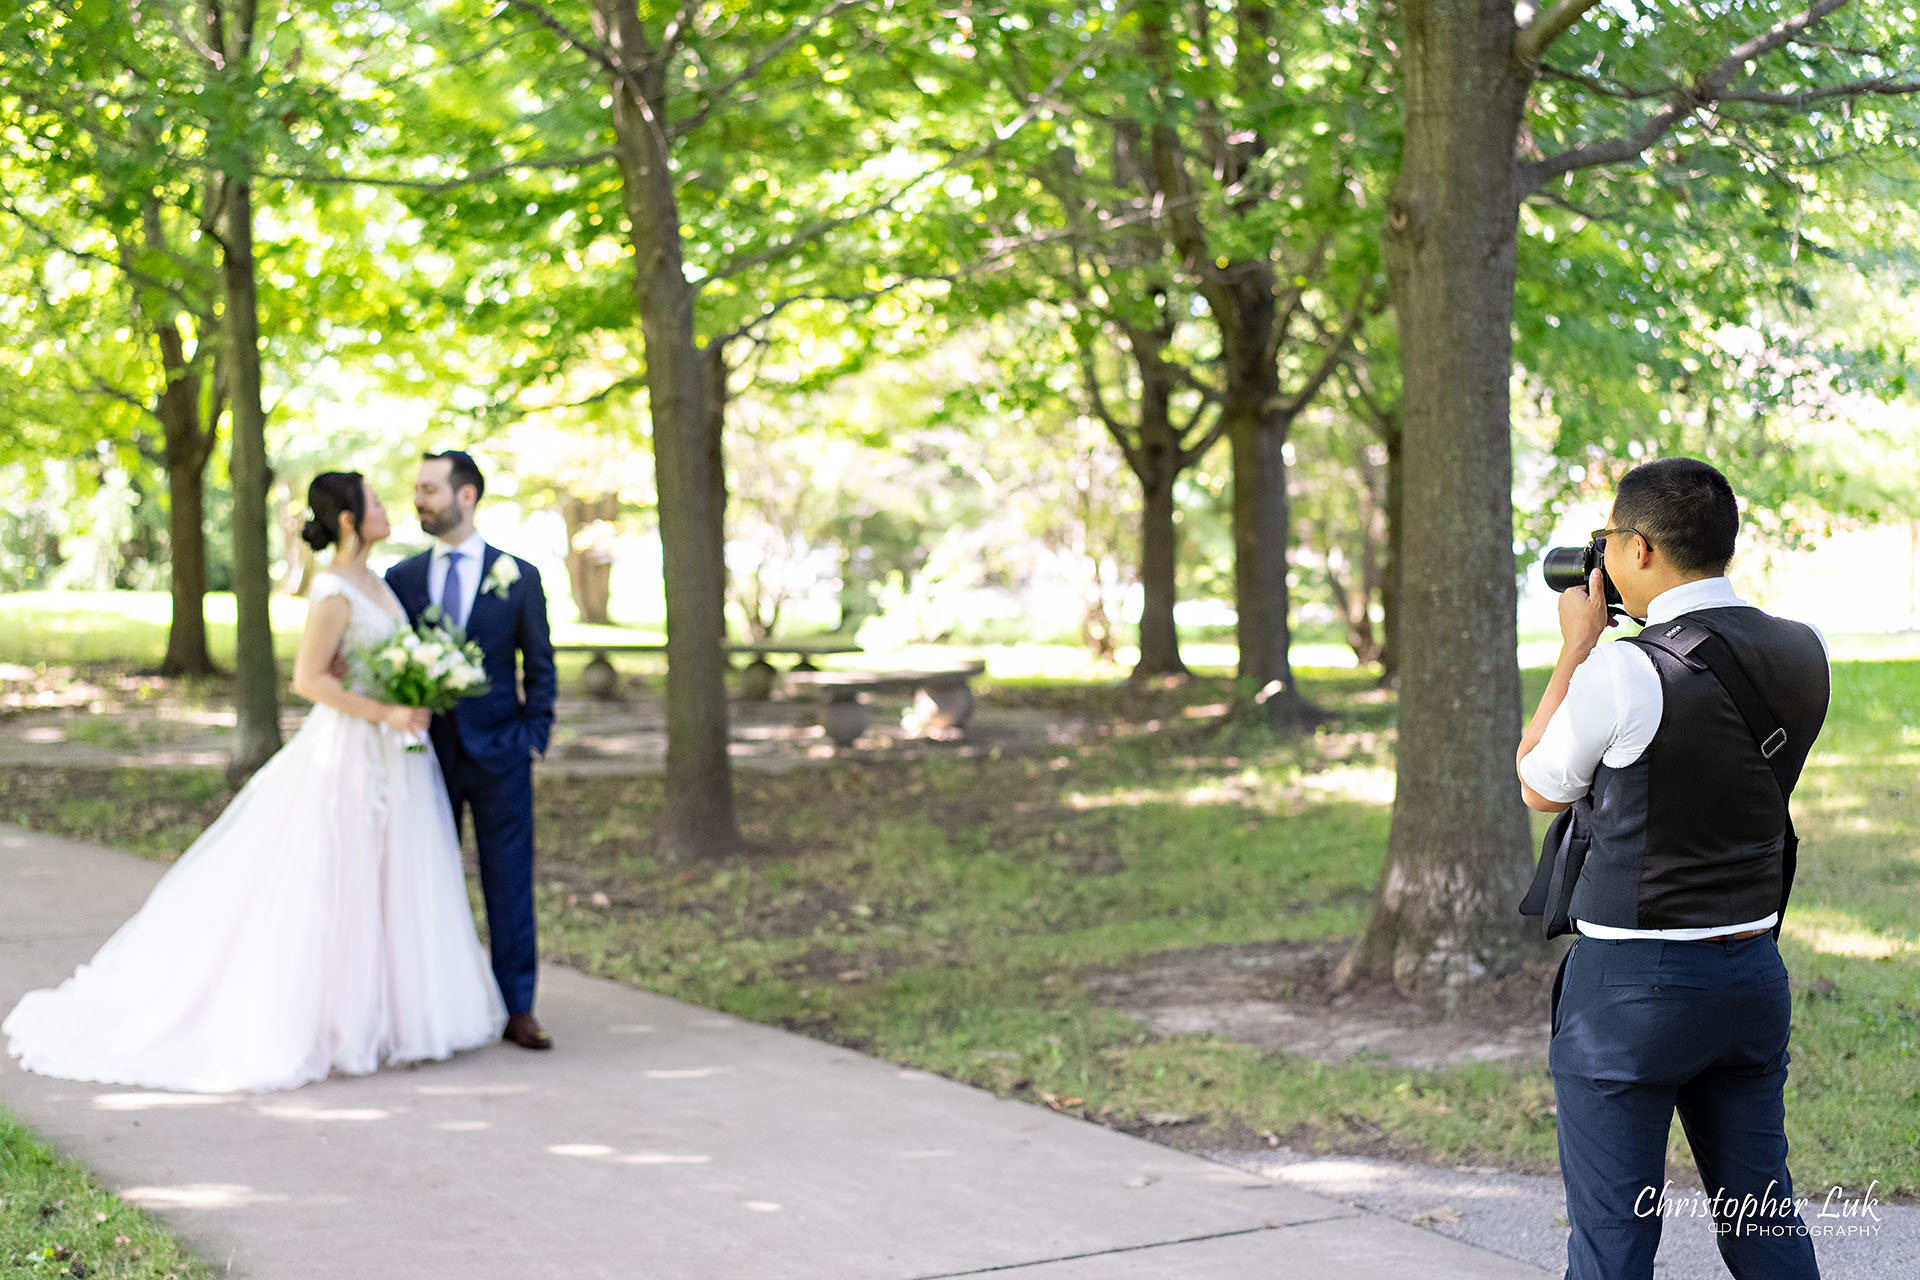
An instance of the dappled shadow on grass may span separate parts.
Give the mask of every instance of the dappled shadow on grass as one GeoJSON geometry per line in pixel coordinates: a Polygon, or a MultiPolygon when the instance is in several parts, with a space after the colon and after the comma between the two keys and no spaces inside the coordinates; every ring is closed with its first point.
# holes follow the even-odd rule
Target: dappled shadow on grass
{"type": "Polygon", "coordinates": [[[0,814],[6,822],[103,844],[167,862],[177,858],[223,811],[236,790],[223,770],[173,769],[154,771],[76,767],[15,768],[0,770],[0,814]]]}
{"type": "Polygon", "coordinates": [[[989,758],[924,760],[910,765],[846,761],[822,772],[737,779],[741,820],[753,851],[718,863],[675,869],[656,865],[646,843],[661,801],[659,779],[542,779],[542,830],[576,833],[561,844],[543,835],[539,893],[544,943],[555,957],[607,975],[1154,1137],[1282,1133],[1303,1147],[1488,1159],[1530,1168],[1551,1157],[1551,1119],[1536,1075],[1478,1066],[1435,1072],[1377,1056],[1328,1064],[1210,1034],[1155,1035],[1086,984],[1196,949],[1261,949],[1289,939],[1332,952],[1358,929],[1378,878],[1387,835],[1390,729],[1377,703],[1294,741],[1233,721],[1147,731],[1156,707],[1082,746],[989,758]]]}
{"type": "MultiPolygon", "coordinates": [[[[1213,955],[1259,956],[1291,943],[1333,954],[1361,926],[1385,853],[1392,779],[1393,701],[1359,676],[1308,684],[1336,718],[1312,734],[1285,740],[1219,712],[1225,681],[1142,691],[1052,682],[1021,695],[1074,715],[1105,706],[1100,732],[1077,744],[895,762],[866,755],[787,774],[735,774],[747,853],[685,869],[658,865],[650,843],[663,798],[659,777],[539,775],[537,896],[546,958],[1182,1145],[1283,1142],[1306,1148],[1552,1168],[1551,1089],[1539,1069],[1483,1064],[1434,1070],[1372,1056],[1331,1063],[1209,1032],[1157,1035],[1085,985],[1097,975],[1135,975],[1213,955]]],[[[1836,670],[1836,713],[1804,782],[1803,867],[1785,944],[1796,983],[1795,1059],[1787,1117],[1800,1177],[1820,1185],[1878,1180],[1890,1196],[1920,1189],[1912,1126],[1915,1001],[1907,941],[1918,935],[1912,770],[1874,762],[1914,748],[1920,664],[1844,664],[1836,670]]],[[[24,769],[0,777],[0,805],[19,822],[154,852],[178,851],[223,808],[229,793],[218,773],[24,769]]],[[[1538,1010],[1530,1003],[1510,1024],[1518,1033],[1538,1010]]]]}

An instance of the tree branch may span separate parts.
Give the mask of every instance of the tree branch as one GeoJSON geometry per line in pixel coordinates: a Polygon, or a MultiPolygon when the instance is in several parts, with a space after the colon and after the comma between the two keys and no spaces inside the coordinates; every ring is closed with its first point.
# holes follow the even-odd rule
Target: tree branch
{"type": "Polygon", "coordinates": [[[672,123],[668,129],[669,136],[682,136],[701,126],[716,108],[726,104],[729,94],[740,85],[754,79],[771,62],[799,40],[810,34],[831,18],[845,10],[867,2],[867,0],[835,0],[804,24],[792,29],[756,54],[743,69],[716,88],[706,92],[707,101],[693,115],[672,123]]]}
{"type": "Polygon", "coordinates": [[[680,7],[663,32],[662,41],[663,50],[670,56],[681,49],[685,45],[688,32],[692,29],[697,14],[698,0],[682,0],[680,7]]]}
{"type": "Polygon", "coordinates": [[[1201,461],[1225,433],[1227,422],[1222,404],[1218,401],[1205,401],[1196,409],[1187,426],[1181,433],[1182,438],[1196,427],[1206,409],[1211,406],[1217,410],[1212,423],[1199,440],[1179,449],[1176,466],[1181,472],[1201,461]]]}
{"type": "Polygon", "coordinates": [[[507,4],[522,11],[557,35],[561,40],[599,65],[616,79],[626,79],[624,69],[603,46],[570,28],[542,5],[530,0],[506,0],[507,4]]]}
{"type": "Polygon", "coordinates": [[[1557,5],[1535,15],[1516,35],[1513,48],[1514,57],[1523,68],[1531,69],[1538,66],[1549,47],[1598,4],[1600,0],[1561,0],[1557,5]]]}
{"type": "Polygon", "coordinates": [[[1084,383],[1096,416],[1106,427],[1131,469],[1138,471],[1143,461],[1132,437],[1132,428],[1118,420],[1109,408],[1097,369],[1097,359],[1091,342],[1082,342],[1076,337],[1075,344],[1080,360],[1084,383]]]}
{"type": "Polygon", "coordinates": [[[103,377],[98,373],[82,358],[75,356],[75,363],[85,375],[95,393],[130,406],[145,417],[160,421],[154,406],[132,393],[103,377]]]}
{"type": "Polygon", "coordinates": [[[1562,208],[1589,223],[1603,223],[1623,220],[1625,215],[1621,213],[1602,213],[1583,206],[1559,193],[1543,191],[1535,191],[1530,198],[1562,208]]]}
{"type": "Polygon", "coordinates": [[[842,227],[856,223],[892,209],[923,184],[958,164],[966,157],[956,156],[936,167],[922,173],[884,199],[850,213],[821,219],[777,243],[743,258],[733,259],[691,283],[696,290],[731,278],[788,255],[842,227]]]}
{"type": "Polygon", "coordinates": [[[8,214],[30,230],[50,248],[79,260],[94,262],[110,267],[123,274],[133,283],[164,293],[184,309],[199,317],[206,315],[203,308],[178,285],[146,273],[126,261],[69,245],[11,202],[0,202],[0,211],[8,214]]]}
{"type": "Polygon", "coordinates": [[[585,169],[614,160],[615,152],[607,150],[584,155],[513,161],[445,180],[424,180],[362,175],[325,173],[297,170],[263,171],[257,176],[263,180],[274,180],[331,185],[353,185],[436,193],[482,184],[507,174],[521,171],[559,169],[564,170],[585,169]]]}
{"type": "Polygon", "coordinates": [[[1656,111],[1631,135],[1594,142],[1519,167],[1522,191],[1531,191],[1550,179],[1576,170],[1638,159],[1652,144],[1682,121],[1725,96],[1734,78],[1742,73],[1749,64],[1795,39],[1799,34],[1847,4],[1850,0],[1815,0],[1805,11],[1786,19],[1737,46],[1729,55],[1693,84],[1676,88],[1663,106],[1656,111]]]}
{"type": "Polygon", "coordinates": [[[1667,96],[1675,91],[1676,86],[1669,84],[1650,89],[1633,87],[1617,81],[1607,81],[1586,73],[1567,70],[1550,65],[1541,65],[1537,71],[1541,79],[1563,80],[1578,85],[1602,96],[1622,101],[1640,101],[1667,96]]]}
{"type": "Polygon", "coordinates": [[[758,314],[735,327],[710,339],[707,346],[749,336],[792,306],[807,302],[837,303],[849,307],[872,301],[916,283],[954,283],[979,265],[975,264],[953,274],[906,274],[885,285],[868,290],[852,293],[803,293],[793,294],[765,306],[758,314]]]}
{"type": "Polygon", "coordinates": [[[1332,335],[1317,367],[1291,396],[1286,397],[1283,412],[1289,417],[1297,416],[1317,395],[1325,383],[1341,365],[1352,342],[1366,318],[1373,300],[1371,291],[1363,287],[1359,291],[1341,330],[1332,335]]]}
{"type": "Polygon", "coordinates": [[[1272,326],[1268,339],[1268,346],[1276,359],[1297,315],[1304,313],[1311,317],[1311,312],[1306,310],[1305,303],[1308,290],[1322,279],[1333,240],[1333,231],[1323,233],[1300,268],[1291,274],[1295,282],[1281,301],[1276,302],[1272,326]]]}
{"type": "Polygon", "coordinates": [[[1357,366],[1350,360],[1343,360],[1341,368],[1346,374],[1348,399],[1358,399],[1366,410],[1376,435],[1385,443],[1390,443],[1392,438],[1399,434],[1397,409],[1382,402],[1377,391],[1371,387],[1369,377],[1362,366],[1357,366]]]}
{"type": "MultiPolygon", "coordinates": [[[[994,128],[994,141],[955,154],[917,176],[887,198],[855,212],[819,220],[775,245],[742,259],[736,259],[692,283],[696,289],[731,278],[777,259],[840,228],[889,210],[931,179],[989,153],[993,147],[1010,139],[1034,118],[1040,108],[1040,101],[1034,100],[1024,112],[1006,125],[994,128]]],[[[1103,42],[1096,42],[1056,77],[1055,86],[1089,58],[1103,42]]],[[[1123,15],[1132,8],[1131,3],[1121,6],[1118,14],[1123,15]]]]}
{"type": "Polygon", "coordinates": [[[1820,101],[1843,97],[1879,96],[1896,96],[1920,93],[1920,81],[1899,81],[1887,75],[1840,84],[1817,88],[1795,93],[1731,90],[1719,95],[1718,101],[1748,103],[1777,107],[1798,108],[1820,101]]]}
{"type": "MultiPolygon", "coordinates": [[[[535,0],[504,0],[510,5],[529,15],[599,66],[631,95],[645,122],[661,139],[660,147],[663,154],[668,151],[665,123],[658,118],[651,100],[644,87],[622,59],[602,45],[574,31],[535,0]]],[[[633,15],[631,26],[641,57],[650,62],[657,55],[646,33],[644,21],[629,3],[629,10],[633,15]]],[[[597,22],[606,12],[597,4],[594,11],[597,22]]]]}

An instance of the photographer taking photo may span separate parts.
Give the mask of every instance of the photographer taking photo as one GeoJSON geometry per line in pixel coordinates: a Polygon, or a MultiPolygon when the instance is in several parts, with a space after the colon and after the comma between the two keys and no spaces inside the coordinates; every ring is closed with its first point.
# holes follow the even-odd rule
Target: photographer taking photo
{"type": "Polygon", "coordinates": [[[1827,712],[1831,680],[1824,638],[1812,626],[1773,617],[1740,601],[1725,575],[1739,524],[1735,495],[1721,472],[1699,460],[1670,457],[1636,467],[1621,480],[1607,527],[1594,533],[1591,576],[1560,597],[1561,655],[1515,761],[1527,805],[1558,814],[1524,912],[1544,915],[1548,933],[1578,931],[1556,982],[1550,1051],[1570,1232],[1567,1280],[1641,1280],[1652,1275],[1661,1230],[1667,1136],[1677,1109],[1712,1204],[1721,1256],[1741,1280],[1817,1278],[1814,1248],[1794,1204],[1783,1123],[1790,1008],[1788,977],[1775,942],[1793,878],[1795,841],[1786,803],[1827,712]],[[1628,642],[1598,644],[1609,625],[1608,588],[1617,590],[1620,611],[1647,624],[1628,642]]]}

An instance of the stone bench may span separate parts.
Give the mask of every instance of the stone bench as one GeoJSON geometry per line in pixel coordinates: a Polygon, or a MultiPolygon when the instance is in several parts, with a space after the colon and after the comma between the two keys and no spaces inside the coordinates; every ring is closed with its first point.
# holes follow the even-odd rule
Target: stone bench
{"type": "MultiPolygon", "coordinates": [[[[724,651],[730,655],[753,654],[753,660],[744,670],[742,696],[750,700],[763,701],[770,697],[777,671],[767,659],[768,654],[792,655],[796,660],[791,672],[806,673],[817,671],[810,658],[831,654],[859,653],[859,645],[837,640],[795,640],[726,645],[724,651]]],[[[584,652],[592,655],[582,674],[582,685],[595,698],[610,699],[617,694],[618,678],[610,656],[616,653],[666,653],[666,643],[624,642],[555,643],[555,653],[584,652]]]]}
{"type": "Polygon", "coordinates": [[[969,680],[985,672],[984,660],[974,660],[953,667],[894,671],[796,671],[787,673],[783,681],[793,692],[810,691],[822,704],[821,723],[831,741],[841,747],[849,747],[870,728],[871,716],[863,696],[881,692],[911,690],[920,736],[951,739],[963,736],[975,703],[969,680]]]}

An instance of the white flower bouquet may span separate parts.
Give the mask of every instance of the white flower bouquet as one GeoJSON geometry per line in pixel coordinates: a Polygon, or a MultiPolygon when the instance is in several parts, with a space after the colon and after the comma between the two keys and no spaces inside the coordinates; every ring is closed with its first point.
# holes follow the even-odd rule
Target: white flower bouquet
{"type": "MultiPolygon", "coordinates": [[[[387,701],[440,713],[452,709],[460,699],[484,693],[489,686],[480,649],[459,630],[448,625],[437,607],[429,609],[416,628],[401,631],[389,640],[358,655],[372,691],[387,701]]],[[[406,749],[412,753],[426,750],[427,737],[420,735],[406,749]]]]}

